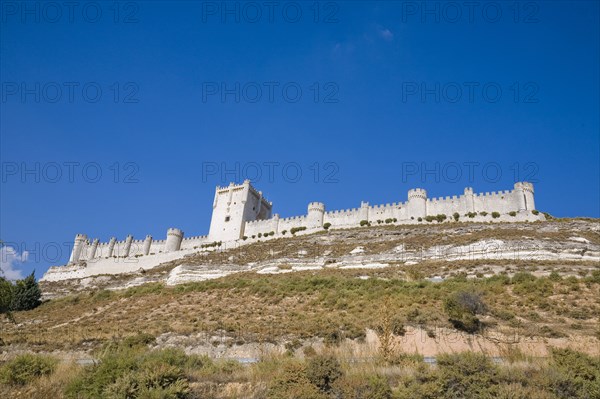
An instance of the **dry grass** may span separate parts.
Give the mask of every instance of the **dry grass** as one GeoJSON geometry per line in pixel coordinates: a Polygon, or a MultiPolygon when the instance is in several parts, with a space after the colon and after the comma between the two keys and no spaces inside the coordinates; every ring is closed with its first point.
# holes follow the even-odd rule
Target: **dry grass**
{"type": "MultiPolygon", "coordinates": [[[[188,336],[205,334],[208,342],[215,333],[231,337],[230,344],[249,342],[280,342],[295,338],[303,339],[319,337],[333,344],[344,338],[364,338],[365,329],[377,325],[376,314],[386,300],[391,311],[407,325],[422,325],[429,328],[450,327],[442,308],[442,302],[451,293],[458,290],[474,290],[481,292],[492,310],[487,324],[498,329],[521,329],[531,336],[561,337],[596,336],[600,310],[600,284],[591,280],[539,278],[512,285],[506,276],[472,280],[459,276],[441,283],[431,283],[423,280],[407,281],[406,272],[396,267],[374,270],[341,270],[337,269],[268,275],[241,273],[215,280],[169,287],[154,283],[118,292],[100,291],[80,294],[50,301],[31,311],[15,313],[17,324],[1,321],[2,332],[0,338],[5,344],[35,350],[87,350],[104,341],[144,331],[154,336],[169,332],[188,336]]],[[[462,261],[455,266],[466,267],[462,261]]]]}

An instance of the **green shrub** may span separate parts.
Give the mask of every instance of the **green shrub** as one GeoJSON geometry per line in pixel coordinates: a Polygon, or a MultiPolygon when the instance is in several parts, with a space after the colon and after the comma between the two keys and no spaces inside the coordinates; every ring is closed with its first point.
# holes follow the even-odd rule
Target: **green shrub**
{"type": "Polygon", "coordinates": [[[287,230],[284,230],[281,232],[284,236],[287,232],[287,230]]]}
{"type": "Polygon", "coordinates": [[[11,310],[17,311],[30,310],[35,308],[41,304],[41,291],[35,279],[33,271],[29,276],[24,279],[17,281],[12,290],[12,299],[11,310]]]}
{"type": "Polygon", "coordinates": [[[306,227],[302,226],[298,227],[294,227],[290,229],[290,233],[293,234],[297,233],[297,232],[306,230],[306,227]]]}
{"type": "Polygon", "coordinates": [[[470,218],[474,218],[477,214],[476,212],[469,212],[465,215],[468,216],[470,218]]]}
{"type": "Polygon", "coordinates": [[[448,217],[444,214],[437,214],[439,215],[435,215],[437,216],[435,217],[438,222],[439,223],[440,223],[446,220],[447,218],[448,217]]]}
{"type": "Polygon", "coordinates": [[[331,356],[320,355],[310,358],[306,367],[306,373],[307,377],[311,383],[319,388],[323,392],[330,392],[333,384],[338,378],[342,376],[342,372],[340,364],[335,357],[331,356]]]}
{"type": "Polygon", "coordinates": [[[184,372],[184,368],[195,368],[204,367],[213,363],[201,357],[187,356],[182,350],[168,349],[149,351],[141,344],[145,338],[140,338],[141,342],[136,338],[133,343],[122,342],[107,346],[97,365],[88,367],[66,387],[66,396],[72,398],[104,398],[108,397],[181,399],[189,397],[189,383],[184,372]]]}
{"type": "Polygon", "coordinates": [[[366,220],[361,220],[359,224],[361,225],[359,226],[365,226],[369,225],[369,222],[366,220]]]}
{"type": "Polygon", "coordinates": [[[561,275],[557,272],[555,271],[553,271],[549,274],[548,279],[555,282],[561,281],[562,279],[561,275]]]}
{"type": "Polygon", "coordinates": [[[418,219],[418,222],[422,222],[423,218],[422,220],[422,217],[418,217],[417,221],[418,219]]]}
{"type": "Polygon", "coordinates": [[[458,291],[453,294],[444,301],[444,309],[454,327],[458,329],[469,333],[473,333],[481,329],[481,325],[480,320],[475,316],[487,313],[487,307],[479,294],[466,291],[458,291]]]}
{"type": "Polygon", "coordinates": [[[552,364],[566,377],[565,380],[569,385],[555,386],[555,390],[569,391],[570,397],[585,398],[596,398],[600,397],[600,358],[591,356],[568,349],[552,349],[551,353],[552,357],[552,364]]]}
{"type": "Polygon", "coordinates": [[[386,220],[385,218],[385,223],[388,224],[393,222],[393,219],[391,218],[387,218],[386,220]]]}
{"type": "Polygon", "coordinates": [[[258,233],[258,238],[261,238],[262,237],[262,233],[258,233]]]}
{"type": "Polygon", "coordinates": [[[323,227],[326,231],[327,230],[331,227],[331,223],[328,222],[324,224],[323,227]]]}
{"type": "Polygon", "coordinates": [[[0,383],[11,385],[25,385],[42,376],[52,374],[54,371],[58,362],[57,360],[51,357],[47,356],[32,354],[23,354],[9,361],[0,368],[0,383]]]}
{"type": "Polygon", "coordinates": [[[291,362],[282,366],[280,371],[273,379],[268,389],[266,397],[269,399],[326,399],[329,397],[320,391],[318,387],[311,383],[306,374],[306,369],[302,364],[295,362],[291,362]]]}
{"type": "Polygon", "coordinates": [[[378,375],[370,375],[366,376],[360,375],[354,375],[340,378],[334,385],[333,391],[336,393],[336,398],[351,399],[392,399],[392,391],[388,382],[385,377],[378,375]]]}
{"type": "Polygon", "coordinates": [[[492,212],[492,214],[491,214],[493,218],[498,218],[500,217],[500,213],[498,212],[492,212]]]}
{"type": "Polygon", "coordinates": [[[458,212],[455,212],[453,215],[454,220],[457,221],[459,220],[460,216],[458,212]]]}
{"type": "Polygon", "coordinates": [[[483,211],[479,213],[480,215],[485,217],[486,215],[487,217],[488,213],[484,211],[483,211]]]}
{"type": "Polygon", "coordinates": [[[527,282],[531,282],[536,280],[536,277],[530,273],[526,272],[516,272],[510,281],[514,284],[522,284],[527,282]]]}
{"type": "Polygon", "coordinates": [[[537,216],[537,214],[538,216],[540,212],[537,210],[532,210],[532,214],[537,216]]]}
{"type": "Polygon", "coordinates": [[[431,222],[437,218],[434,216],[428,215],[430,216],[426,216],[425,219],[427,222],[431,222]]]}
{"type": "Polygon", "coordinates": [[[498,367],[494,365],[490,358],[484,355],[470,352],[464,353],[438,356],[437,363],[439,372],[438,376],[441,387],[441,398],[489,398],[494,397],[495,389],[498,382],[498,367]]]}
{"type": "Polygon", "coordinates": [[[11,316],[10,312],[11,306],[13,299],[13,287],[12,283],[3,277],[0,277],[0,314],[7,314],[10,320],[11,316]]]}
{"type": "Polygon", "coordinates": [[[516,213],[518,212],[513,211],[509,212],[509,215],[513,217],[514,217],[518,214],[516,213]]]}

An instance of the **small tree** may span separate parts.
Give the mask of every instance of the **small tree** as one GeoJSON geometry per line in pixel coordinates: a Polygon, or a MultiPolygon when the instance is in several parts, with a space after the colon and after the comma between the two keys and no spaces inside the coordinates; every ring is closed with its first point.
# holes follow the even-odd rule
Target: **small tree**
{"type": "Polygon", "coordinates": [[[498,218],[500,217],[500,213],[498,212],[492,212],[492,214],[491,214],[493,218],[498,218]]]}
{"type": "Polygon", "coordinates": [[[33,309],[41,304],[41,291],[34,276],[34,271],[29,276],[22,280],[18,280],[14,287],[12,300],[11,309],[17,311],[33,309]]]}
{"type": "Polygon", "coordinates": [[[10,310],[11,310],[11,306],[13,299],[13,284],[9,281],[3,277],[0,277],[0,314],[6,314],[8,318],[12,320],[12,316],[10,310]]]}
{"type": "Polygon", "coordinates": [[[342,376],[342,370],[339,362],[335,357],[326,355],[319,355],[310,359],[306,368],[306,374],[311,383],[318,387],[323,392],[328,393],[331,391],[332,385],[338,378],[342,376]]]}
{"type": "Polygon", "coordinates": [[[453,215],[454,220],[457,221],[459,220],[460,216],[458,212],[455,212],[453,215]]]}
{"type": "Polygon", "coordinates": [[[471,333],[477,332],[481,327],[480,320],[475,316],[487,313],[487,307],[479,294],[471,292],[461,291],[455,293],[445,300],[444,305],[444,309],[449,318],[449,320],[455,328],[471,333]]]}
{"type": "Polygon", "coordinates": [[[331,227],[331,223],[328,222],[324,224],[323,227],[326,231],[327,230],[331,227]]]}

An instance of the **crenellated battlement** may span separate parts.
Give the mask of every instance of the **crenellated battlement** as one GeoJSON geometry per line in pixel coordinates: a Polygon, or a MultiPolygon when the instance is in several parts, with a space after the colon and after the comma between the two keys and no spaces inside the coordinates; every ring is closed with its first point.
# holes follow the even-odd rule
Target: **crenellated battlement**
{"type": "MultiPolygon", "coordinates": [[[[532,212],[535,208],[533,183],[525,182],[516,182],[512,190],[505,190],[477,193],[470,187],[464,188],[463,194],[428,198],[426,189],[416,188],[408,190],[407,201],[371,205],[362,200],[359,207],[327,211],[324,202],[308,202],[307,214],[282,218],[277,214],[271,214],[272,203],[265,199],[261,191],[256,190],[247,179],[241,184],[231,183],[227,186],[216,186],[215,197],[209,234],[184,237],[184,232],[180,229],[172,227],[167,230],[165,239],[155,241],[151,235],[146,235],[144,239],[135,239],[131,233],[121,240],[111,237],[108,242],[101,242],[96,238],[92,239],[80,232],[75,237],[69,264],[98,259],[115,259],[131,257],[152,257],[169,256],[169,259],[176,259],[175,252],[197,250],[204,242],[242,242],[242,238],[272,232],[280,237],[286,232],[294,228],[303,227],[310,231],[317,231],[326,228],[339,228],[358,227],[366,222],[422,224],[426,216],[442,214],[448,215],[471,213],[479,214],[497,212],[501,214],[514,216],[514,212],[519,212],[520,220],[542,220],[543,215],[532,212]]],[[[454,218],[448,218],[446,222],[452,222],[454,218]]]]}
{"type": "Polygon", "coordinates": [[[408,192],[408,197],[409,199],[414,198],[421,198],[426,199],[427,197],[427,193],[425,189],[420,188],[416,188],[414,189],[410,189],[408,192]]]}
{"type": "Polygon", "coordinates": [[[171,235],[181,237],[183,237],[183,233],[184,234],[182,230],[175,228],[169,228],[167,232],[167,236],[171,235]]]}

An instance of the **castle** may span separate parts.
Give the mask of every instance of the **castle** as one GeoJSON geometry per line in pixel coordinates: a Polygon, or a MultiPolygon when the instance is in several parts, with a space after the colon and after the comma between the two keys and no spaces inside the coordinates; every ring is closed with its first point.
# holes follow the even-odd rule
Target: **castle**
{"type": "Polygon", "coordinates": [[[240,184],[231,183],[228,187],[216,187],[209,235],[185,237],[182,230],[175,228],[168,229],[166,240],[155,240],[149,235],[143,240],[136,240],[129,234],[124,241],[118,241],[113,236],[108,243],[100,243],[98,239],[90,241],[84,233],[76,235],[68,266],[52,267],[43,279],[50,280],[55,272],[66,273],[73,278],[97,274],[116,274],[154,267],[161,263],[176,259],[200,250],[218,247],[227,248],[266,239],[289,237],[294,233],[305,234],[329,228],[352,228],[367,224],[425,224],[431,221],[431,216],[446,215],[446,221],[455,221],[453,215],[458,214],[459,220],[480,221],[526,221],[543,220],[544,216],[535,210],[533,184],[526,182],[516,182],[513,189],[499,192],[474,193],[472,188],[465,188],[463,195],[450,197],[428,198],[426,190],[419,188],[408,190],[408,201],[371,206],[368,202],[362,202],[360,207],[344,210],[326,211],[325,203],[310,202],[306,215],[284,218],[272,213],[273,205],[247,180],[240,184]]]}

